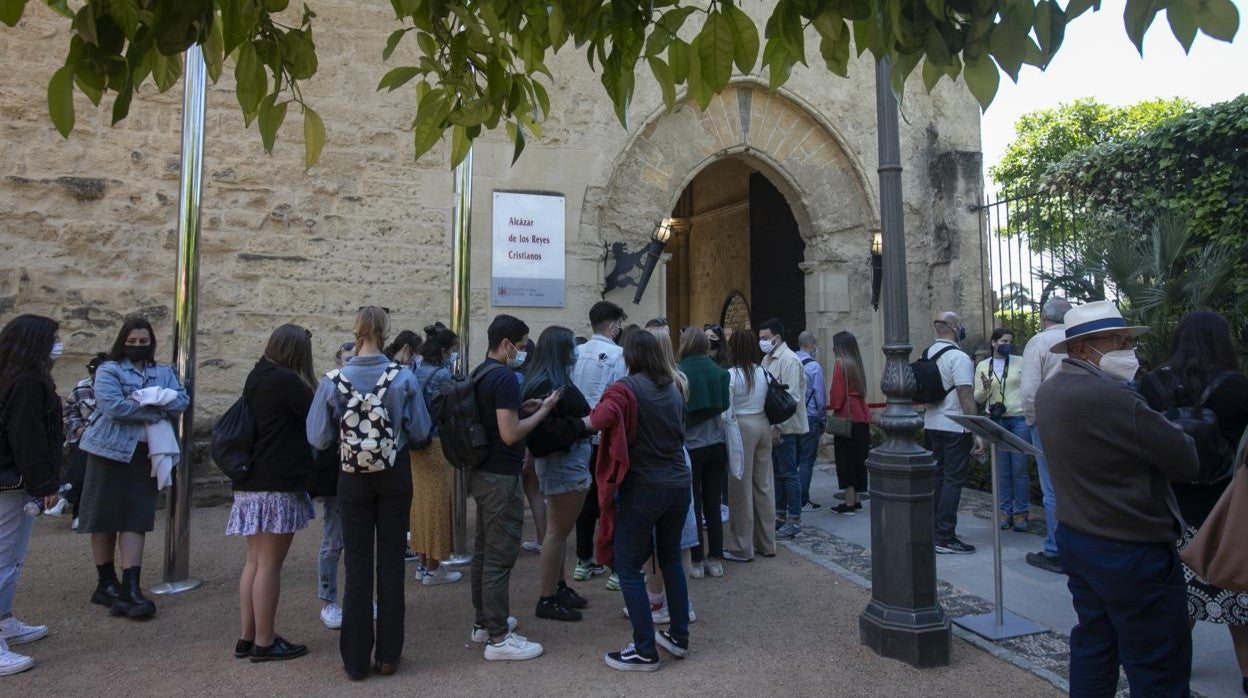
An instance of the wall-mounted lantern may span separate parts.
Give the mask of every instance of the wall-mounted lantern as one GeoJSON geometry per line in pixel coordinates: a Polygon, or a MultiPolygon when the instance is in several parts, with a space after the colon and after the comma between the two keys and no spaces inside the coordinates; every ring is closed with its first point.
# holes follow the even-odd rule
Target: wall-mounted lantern
{"type": "Polygon", "coordinates": [[[666,247],[677,221],[671,218],[666,218],[657,224],[649,242],[644,249],[634,252],[627,252],[624,243],[614,243],[609,246],[608,257],[614,259],[614,268],[606,274],[604,282],[604,294],[613,290],[633,286],[637,287],[633,302],[639,305],[654,270],[666,247]],[[640,276],[636,279],[629,275],[636,269],[640,269],[640,276]]]}
{"type": "Polygon", "coordinates": [[[874,310],[878,311],[880,300],[882,280],[882,234],[879,230],[873,233],[870,248],[870,258],[872,273],[872,291],[871,302],[874,310]]]}

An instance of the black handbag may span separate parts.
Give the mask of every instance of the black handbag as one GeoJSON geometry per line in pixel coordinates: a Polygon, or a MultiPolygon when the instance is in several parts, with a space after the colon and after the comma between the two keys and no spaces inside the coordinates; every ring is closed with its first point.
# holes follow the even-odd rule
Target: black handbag
{"type": "Polygon", "coordinates": [[[764,369],[767,380],[767,388],[764,405],[764,411],[769,423],[774,426],[786,422],[796,413],[798,405],[796,400],[788,391],[788,386],[780,382],[764,369]]]}
{"type": "Polygon", "coordinates": [[[210,451],[213,462],[232,482],[238,482],[246,478],[251,472],[254,456],[256,437],[255,418],[248,401],[248,392],[244,393],[222,416],[213,427],[210,451]]]}
{"type": "Polygon", "coordinates": [[[1198,475],[1190,482],[1205,485],[1219,483],[1230,478],[1234,471],[1234,450],[1222,435],[1217,414],[1205,406],[1212,395],[1234,371],[1220,373],[1206,388],[1195,405],[1187,406],[1175,406],[1163,412],[1163,416],[1179,427],[1193,439],[1198,454],[1199,466],[1198,475]]]}

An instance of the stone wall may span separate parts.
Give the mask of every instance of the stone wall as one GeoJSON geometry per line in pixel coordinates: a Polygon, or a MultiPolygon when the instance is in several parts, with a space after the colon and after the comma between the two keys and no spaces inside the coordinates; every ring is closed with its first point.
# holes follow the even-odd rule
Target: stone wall
{"type": "MultiPolygon", "coordinates": [[[[768,93],[763,75],[741,76],[705,113],[685,104],[669,115],[643,66],[625,130],[579,52],[567,49],[551,60],[553,116],[514,167],[504,133],[488,134],[475,147],[470,355],[477,361],[484,351],[484,328],[492,314],[507,310],[528,319],[535,332],[557,321],[584,333],[587,308],[600,297],[605,243],[624,241],[636,250],[698,172],[729,156],[744,158],[781,188],[793,208],[807,244],[809,326],[827,342],[835,329],[854,328],[870,364],[878,354],[878,315],[870,311],[869,239],[878,225],[873,65],[856,60],[847,79],[799,66],[783,91],[768,93]],[[567,308],[496,308],[489,305],[491,192],[497,189],[561,192],[567,203],[567,308]]],[[[287,321],[310,327],[322,366],[348,335],[353,310],[366,302],[390,306],[395,329],[418,328],[449,315],[451,178],[445,142],[418,162],[411,158],[411,92],[379,93],[372,88],[386,69],[379,56],[394,22],[388,4],[313,0],[321,73],[303,91],[327,123],[328,141],[320,164],[304,174],[300,117],[292,109],[273,156],[264,155],[256,132],[244,129],[229,74],[208,90],[203,211],[198,417],[202,428],[233,399],[273,328],[287,321]]],[[[78,128],[67,141],[55,134],[46,114],[44,89],[66,46],[67,22],[33,2],[20,26],[0,31],[0,124],[0,240],[0,322],[25,311],[59,318],[68,354],[56,370],[62,392],[80,375],[88,355],[109,345],[123,314],[142,311],[155,321],[167,360],[175,260],[181,90],[162,96],[146,85],[125,122],[110,129],[107,111],[78,98],[78,128]]],[[[902,141],[913,331],[917,345],[928,338],[928,314],[935,308],[977,309],[981,304],[977,219],[965,209],[980,192],[978,108],[963,86],[945,83],[929,97],[915,80],[906,89],[902,141]]],[[[609,295],[637,317],[657,315],[667,302],[659,273],[639,308],[631,307],[632,288],[609,295]]],[[[405,44],[390,64],[412,60],[414,47],[405,44]]],[[[766,2],[745,8],[762,18],[766,2]]]]}

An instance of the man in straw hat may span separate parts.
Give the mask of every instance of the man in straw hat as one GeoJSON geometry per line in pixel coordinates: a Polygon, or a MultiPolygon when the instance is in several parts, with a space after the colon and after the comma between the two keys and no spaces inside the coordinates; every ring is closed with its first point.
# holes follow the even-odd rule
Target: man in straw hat
{"type": "Polygon", "coordinates": [[[1198,462],[1194,444],[1184,432],[1147,406],[1143,398],[1125,385],[1139,370],[1134,341],[1149,328],[1129,326],[1113,303],[1101,301],[1073,308],[1065,315],[1065,339],[1053,346],[1052,352],[1067,355],[1058,374],[1041,385],[1035,399],[1036,419],[1056,496],[1057,544],[1079,622],[1071,633],[1070,695],[1075,696],[1111,696],[1116,692],[1119,664],[1125,669],[1133,695],[1188,696],[1192,648],[1185,604],[1185,584],[1175,544],[1182,529],[1181,516],[1168,482],[1189,480],[1197,474],[1198,462]]]}

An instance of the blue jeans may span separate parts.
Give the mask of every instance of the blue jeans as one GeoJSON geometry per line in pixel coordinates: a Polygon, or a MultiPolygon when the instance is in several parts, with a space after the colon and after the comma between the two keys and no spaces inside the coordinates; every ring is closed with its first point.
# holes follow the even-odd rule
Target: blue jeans
{"type": "Polygon", "coordinates": [[[802,502],[801,490],[797,465],[798,435],[786,434],[772,447],[773,467],[776,495],[776,515],[778,520],[786,514],[789,522],[800,522],[802,502]]]}
{"type": "Polygon", "coordinates": [[[808,504],[810,486],[813,475],[813,469],[817,456],[821,435],[824,429],[825,423],[822,416],[808,416],[809,432],[803,435],[797,436],[797,464],[799,476],[800,496],[800,501],[802,505],[808,504]]]}
{"type": "Polygon", "coordinates": [[[323,533],[320,547],[317,567],[318,577],[318,597],[328,603],[334,603],[337,599],[337,569],[343,547],[343,543],[338,501],[336,496],[323,496],[324,513],[323,522],[323,533]]]}
{"type": "MultiPolygon", "coordinates": [[[[1027,514],[1030,510],[1030,481],[1029,477],[1030,455],[1009,451],[998,448],[997,457],[997,470],[1000,492],[999,512],[1007,516],[1014,514],[1027,514]]],[[[997,421],[1001,426],[1025,442],[1031,442],[1030,428],[1026,423],[1025,418],[1020,416],[1006,416],[997,421]]]]}
{"type": "Polygon", "coordinates": [[[928,429],[925,433],[927,446],[933,453],[935,464],[933,479],[934,541],[938,545],[947,543],[956,537],[956,524],[962,489],[968,474],[970,453],[973,446],[973,438],[971,434],[928,429]]]}
{"type": "Polygon", "coordinates": [[[638,653],[647,657],[657,657],[654,626],[642,567],[653,550],[664,580],[671,622],[670,631],[676,640],[687,640],[689,633],[689,604],[686,579],[681,560],[680,536],[691,502],[690,490],[686,487],[664,488],[626,482],[620,487],[614,542],[615,567],[633,630],[633,643],[638,653]]]}
{"type": "Polygon", "coordinates": [[[32,498],[23,491],[12,491],[0,492],[0,618],[11,613],[17,584],[27,551],[33,528],[35,518],[25,514],[22,507],[32,498]]]}
{"type": "MultiPolygon", "coordinates": [[[[1055,535],[1057,527],[1057,522],[1055,514],[1055,494],[1048,471],[1047,459],[1042,456],[1036,456],[1038,475],[1042,493],[1042,501],[1045,512],[1046,526],[1046,533],[1043,546],[1043,553],[1050,558],[1059,558],[1055,535]]],[[[1037,449],[1042,449],[1038,425],[1031,427],[1031,442],[1037,449]]]]}
{"type": "Polygon", "coordinates": [[[1125,670],[1133,696],[1188,697],[1192,655],[1192,641],[1187,619],[1184,575],[1174,543],[1124,543],[1101,538],[1059,525],[1056,535],[1073,602],[1079,621],[1070,634],[1070,695],[1074,698],[1109,698],[1117,692],[1119,664],[1125,670]]]}

